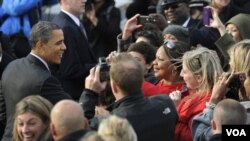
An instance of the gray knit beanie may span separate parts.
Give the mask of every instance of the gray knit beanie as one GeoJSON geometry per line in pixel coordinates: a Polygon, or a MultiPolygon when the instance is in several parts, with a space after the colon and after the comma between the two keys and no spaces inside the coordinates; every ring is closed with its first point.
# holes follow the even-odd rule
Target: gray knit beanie
{"type": "Polygon", "coordinates": [[[167,34],[170,34],[174,36],[180,41],[187,42],[185,43],[190,43],[190,39],[188,29],[183,27],[179,25],[168,25],[163,31],[163,36],[167,34]]]}

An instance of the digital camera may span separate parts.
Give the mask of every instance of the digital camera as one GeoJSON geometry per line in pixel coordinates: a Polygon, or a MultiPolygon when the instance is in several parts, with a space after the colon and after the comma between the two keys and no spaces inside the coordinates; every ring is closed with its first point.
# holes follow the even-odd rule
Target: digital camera
{"type": "Polygon", "coordinates": [[[243,87],[242,81],[243,82],[244,82],[245,76],[245,74],[243,73],[239,73],[241,74],[234,74],[232,79],[231,79],[229,84],[229,88],[234,88],[238,90],[239,89],[242,87],[243,87]]]}
{"type": "Polygon", "coordinates": [[[149,16],[142,15],[137,18],[138,24],[141,24],[150,23],[150,19],[149,16]]]}
{"type": "Polygon", "coordinates": [[[101,82],[106,81],[110,80],[109,79],[109,70],[110,68],[107,62],[106,63],[106,58],[104,57],[100,57],[98,61],[99,61],[98,64],[100,67],[100,80],[101,82]]]}

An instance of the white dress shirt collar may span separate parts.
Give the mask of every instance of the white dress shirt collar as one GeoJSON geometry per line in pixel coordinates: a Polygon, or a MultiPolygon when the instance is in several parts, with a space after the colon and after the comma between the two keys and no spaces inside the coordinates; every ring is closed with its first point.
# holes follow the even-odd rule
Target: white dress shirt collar
{"type": "Polygon", "coordinates": [[[68,15],[78,26],[80,26],[80,22],[79,18],[78,18],[72,14],[68,12],[65,10],[61,9],[61,11],[68,15]]]}
{"type": "Polygon", "coordinates": [[[189,16],[188,19],[184,22],[182,26],[185,27],[187,27],[189,22],[191,18],[189,16]]]}
{"type": "Polygon", "coordinates": [[[38,59],[44,64],[46,68],[50,71],[50,70],[47,63],[45,63],[47,62],[43,60],[43,59],[32,52],[30,54],[38,59]]]}

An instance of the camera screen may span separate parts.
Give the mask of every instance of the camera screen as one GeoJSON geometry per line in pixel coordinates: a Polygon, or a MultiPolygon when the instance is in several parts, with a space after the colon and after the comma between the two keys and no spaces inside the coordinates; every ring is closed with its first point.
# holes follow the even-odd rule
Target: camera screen
{"type": "Polygon", "coordinates": [[[109,79],[109,66],[106,61],[105,57],[101,57],[99,58],[100,72],[100,80],[101,82],[106,81],[110,80],[109,79]]]}

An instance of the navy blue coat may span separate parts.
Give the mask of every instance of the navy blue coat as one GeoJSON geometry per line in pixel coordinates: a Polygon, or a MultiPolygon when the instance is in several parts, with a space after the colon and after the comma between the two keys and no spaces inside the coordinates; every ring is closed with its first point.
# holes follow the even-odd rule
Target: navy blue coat
{"type": "Polygon", "coordinates": [[[87,40],[84,35],[84,34],[72,19],[66,14],[60,11],[59,15],[55,16],[53,20],[51,21],[57,24],[62,28],[64,35],[64,42],[67,48],[63,55],[61,64],[60,65],[53,68],[53,70],[55,74],[61,81],[63,87],[65,91],[69,93],[72,97],[73,99],[78,100],[83,90],[85,85],[84,86],[85,79],[88,75],[91,68],[95,66],[97,62],[95,56],[90,48],[87,40]]]}

